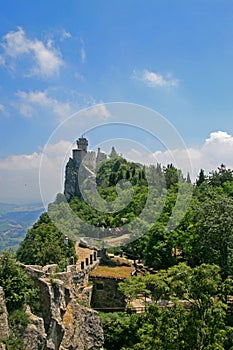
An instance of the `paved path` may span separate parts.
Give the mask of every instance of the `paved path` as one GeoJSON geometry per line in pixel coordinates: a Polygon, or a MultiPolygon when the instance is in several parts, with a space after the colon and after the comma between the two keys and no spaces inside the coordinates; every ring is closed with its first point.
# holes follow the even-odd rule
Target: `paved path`
{"type": "MultiPolygon", "coordinates": [[[[77,268],[81,269],[81,262],[83,261],[86,267],[86,258],[88,258],[90,264],[90,255],[92,254],[93,257],[94,250],[88,248],[84,248],[80,247],[78,241],[75,246],[76,253],[78,257],[77,264],[77,268]]],[[[93,266],[94,266],[98,263],[93,261],[93,266]]]]}

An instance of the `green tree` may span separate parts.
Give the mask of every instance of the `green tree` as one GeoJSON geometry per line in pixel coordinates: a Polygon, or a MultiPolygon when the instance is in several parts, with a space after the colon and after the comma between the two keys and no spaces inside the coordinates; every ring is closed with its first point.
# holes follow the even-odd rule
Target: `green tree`
{"type": "Polygon", "coordinates": [[[14,254],[10,252],[4,252],[0,258],[0,286],[4,289],[6,304],[7,308],[10,312],[23,306],[24,302],[29,302],[34,295],[35,292],[33,283],[29,278],[18,262],[17,262],[14,254]]]}
{"type": "Polygon", "coordinates": [[[189,172],[187,174],[187,180],[185,180],[189,183],[191,183],[191,180],[189,172]]]}
{"type": "Polygon", "coordinates": [[[126,347],[130,348],[141,339],[139,337],[137,334],[138,328],[140,328],[140,315],[135,314],[133,315],[129,315],[125,313],[120,313],[114,312],[116,313],[109,313],[105,314],[100,312],[100,317],[101,319],[105,337],[104,348],[108,350],[120,350],[126,347]]]}
{"type": "Polygon", "coordinates": [[[174,264],[175,262],[172,251],[173,251],[173,246],[172,241],[168,239],[168,235],[165,228],[163,224],[158,222],[154,225],[153,225],[148,234],[147,240],[147,244],[144,251],[143,255],[145,260],[145,264],[156,269],[160,269],[167,268],[174,264]]]}
{"type": "Polygon", "coordinates": [[[209,178],[209,184],[212,186],[217,187],[221,186],[227,181],[233,182],[233,172],[231,169],[227,169],[225,165],[221,163],[220,167],[217,168],[217,170],[211,172],[209,178]]]}
{"type": "Polygon", "coordinates": [[[204,170],[202,169],[201,169],[197,180],[196,181],[196,185],[199,186],[204,182],[205,182],[206,178],[204,174],[204,170]]]}
{"type": "Polygon", "coordinates": [[[147,287],[147,283],[146,279],[140,276],[134,276],[132,277],[127,279],[126,282],[120,282],[119,285],[119,290],[125,295],[129,302],[132,300],[137,298],[139,294],[143,294],[145,297],[150,294],[150,290],[147,287]]]}
{"type": "MultiPolygon", "coordinates": [[[[64,242],[65,235],[58,230],[49,217],[47,213],[43,213],[37,223],[35,223],[31,229],[30,228],[25,238],[21,243],[19,248],[17,252],[17,259],[25,264],[37,264],[43,266],[47,264],[58,264],[59,268],[63,270],[65,266],[66,256],[68,257],[75,256],[75,251],[73,239],[69,239],[67,248],[64,242]]],[[[63,206],[63,203],[59,204],[63,206]]],[[[68,223],[65,224],[68,226],[68,223]]]]}
{"type": "Polygon", "coordinates": [[[212,193],[210,197],[206,198],[201,204],[201,205],[195,208],[195,220],[194,233],[192,245],[192,254],[195,255],[195,260],[199,263],[205,263],[216,264],[221,267],[223,275],[226,276],[233,273],[233,218],[232,214],[233,210],[233,200],[223,195],[212,193]]]}
{"type": "Polygon", "coordinates": [[[168,164],[166,168],[164,168],[164,172],[166,183],[166,185],[168,189],[173,185],[177,184],[178,183],[180,178],[181,178],[181,171],[174,167],[173,164],[168,164]]]}
{"type": "Polygon", "coordinates": [[[146,311],[140,318],[140,327],[137,332],[137,337],[134,344],[129,347],[127,343],[124,349],[145,350],[151,350],[155,349],[164,350],[179,349],[183,350],[192,349],[202,350],[207,349],[230,349],[232,329],[226,325],[226,312],[227,306],[225,303],[226,297],[232,287],[232,281],[230,279],[223,281],[220,272],[220,268],[216,265],[203,264],[194,268],[192,268],[183,263],[170,268],[166,271],[161,271],[156,275],[149,275],[142,277],[134,277],[133,282],[128,279],[120,287],[125,294],[130,293],[134,296],[141,291],[146,290],[146,293],[152,297],[157,295],[155,299],[156,303],[148,307],[146,311]],[[158,296],[162,300],[170,302],[170,307],[158,307],[158,296]]]}

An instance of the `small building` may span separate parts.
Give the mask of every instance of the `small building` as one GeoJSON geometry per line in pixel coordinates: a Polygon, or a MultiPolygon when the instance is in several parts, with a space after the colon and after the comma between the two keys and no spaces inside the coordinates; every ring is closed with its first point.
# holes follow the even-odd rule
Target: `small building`
{"type": "Polygon", "coordinates": [[[102,311],[116,311],[125,310],[126,305],[125,296],[118,290],[118,286],[120,282],[124,282],[125,278],[130,277],[133,270],[133,266],[117,266],[113,267],[107,266],[99,266],[91,272],[90,275],[90,280],[93,284],[93,289],[91,303],[91,307],[97,310],[102,311]]]}

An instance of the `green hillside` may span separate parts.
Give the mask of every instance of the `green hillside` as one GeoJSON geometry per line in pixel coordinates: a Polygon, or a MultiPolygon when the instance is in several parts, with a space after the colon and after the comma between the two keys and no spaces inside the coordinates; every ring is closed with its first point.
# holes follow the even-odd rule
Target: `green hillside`
{"type": "Polygon", "coordinates": [[[44,210],[44,209],[41,203],[35,204],[28,204],[20,205],[0,203],[0,251],[11,248],[16,251],[20,243],[24,238],[28,230],[39,217],[44,210]]]}
{"type": "Polygon", "coordinates": [[[166,167],[135,164],[117,156],[99,166],[95,179],[91,176],[85,178],[80,196],[73,196],[68,203],[62,194],[58,194],[55,202],[49,205],[48,213],[44,213],[28,232],[17,252],[17,259],[27,264],[39,264],[58,263],[60,269],[64,269],[66,255],[70,257],[75,254],[74,243],[77,238],[88,236],[98,243],[99,239],[109,242],[129,236],[132,241],[119,247],[109,247],[110,251],[120,252],[135,260],[140,259],[144,264],[153,269],[153,274],[131,277],[119,285],[127,300],[135,298],[149,299],[151,306],[146,307],[142,314],[115,313],[101,316],[105,334],[105,349],[127,350],[131,349],[138,350],[219,349],[233,350],[233,330],[232,311],[228,296],[232,294],[233,260],[233,171],[222,165],[207,176],[202,169],[195,183],[191,184],[189,176],[185,176],[171,164],[166,167]],[[64,243],[65,233],[70,237],[67,251],[64,243]]]}
{"type": "MultiPolygon", "coordinates": [[[[127,236],[131,240],[141,236],[142,232],[147,232],[156,220],[164,225],[169,221],[169,217],[175,204],[178,191],[178,181],[183,189],[183,195],[180,205],[185,206],[187,194],[192,186],[174,166],[170,165],[163,169],[160,165],[147,167],[137,163],[128,162],[120,156],[116,156],[99,165],[95,179],[90,176],[85,178],[83,184],[83,195],[75,196],[67,203],[63,195],[59,193],[55,201],[49,205],[48,214],[43,214],[38,221],[28,232],[17,253],[18,259],[25,263],[53,263],[61,261],[63,252],[62,243],[62,236],[67,235],[74,241],[87,236],[96,239],[98,244],[98,239],[104,239],[106,243],[119,237],[127,236]],[[95,231],[99,228],[98,235],[95,231]]],[[[141,254],[145,246],[135,249],[136,254],[141,254]]],[[[166,242],[166,250],[173,249],[171,243],[166,242]]],[[[144,241],[143,245],[149,238],[148,233],[144,241]]],[[[132,249],[132,244],[129,248],[124,246],[125,250],[132,249]]],[[[174,260],[169,258],[169,264],[174,260]]]]}

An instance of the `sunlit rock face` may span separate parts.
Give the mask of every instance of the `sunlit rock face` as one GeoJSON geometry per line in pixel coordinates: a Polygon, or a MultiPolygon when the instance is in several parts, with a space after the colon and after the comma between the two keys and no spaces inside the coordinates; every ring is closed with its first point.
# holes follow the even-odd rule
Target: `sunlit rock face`
{"type": "MultiPolygon", "coordinates": [[[[99,350],[103,349],[104,337],[100,319],[97,312],[79,303],[81,296],[78,291],[80,286],[83,282],[83,278],[74,278],[78,273],[62,273],[50,276],[49,273],[44,272],[44,268],[37,266],[24,266],[27,272],[33,279],[39,290],[41,315],[37,316],[32,313],[29,306],[25,305],[25,310],[28,316],[29,322],[22,336],[25,350],[99,350]]],[[[10,330],[8,324],[8,315],[3,290],[0,286],[0,338],[10,338],[10,330]]],[[[0,343],[0,350],[6,350],[6,346],[0,343]]]]}

